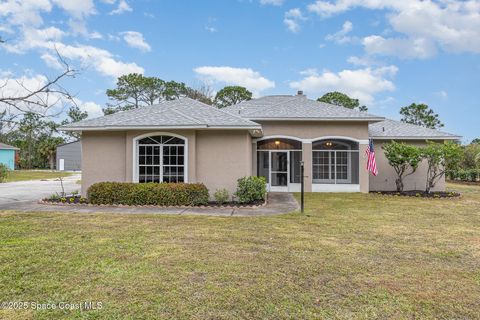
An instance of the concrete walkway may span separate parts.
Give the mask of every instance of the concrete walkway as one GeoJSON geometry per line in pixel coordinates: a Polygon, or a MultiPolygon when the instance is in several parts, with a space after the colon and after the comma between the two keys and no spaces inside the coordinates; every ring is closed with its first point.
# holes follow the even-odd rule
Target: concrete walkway
{"type": "Polygon", "coordinates": [[[299,205],[291,193],[269,193],[268,198],[267,205],[256,208],[236,208],[232,209],[228,208],[198,208],[194,207],[190,208],[141,208],[93,206],[64,206],[40,204],[36,202],[18,202],[13,206],[0,206],[0,210],[12,210],[24,212],[49,212],[82,213],[86,214],[101,213],[134,214],[163,214],[186,215],[230,216],[266,216],[287,213],[299,210],[299,205]]]}
{"type": "MultiPolygon", "coordinates": [[[[44,180],[36,180],[0,183],[0,210],[5,209],[11,209],[13,210],[20,206],[37,202],[40,199],[51,196],[53,194],[62,192],[61,184],[58,179],[46,179],[44,180]]],[[[81,179],[81,174],[73,174],[73,175],[62,178],[65,192],[70,193],[75,190],[80,190],[81,186],[75,182],[81,179]]]]}

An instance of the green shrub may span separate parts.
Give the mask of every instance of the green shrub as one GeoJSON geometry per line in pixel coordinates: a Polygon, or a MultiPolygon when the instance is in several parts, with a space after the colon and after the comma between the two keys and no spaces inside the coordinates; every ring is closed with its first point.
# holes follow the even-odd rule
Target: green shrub
{"type": "Polygon", "coordinates": [[[215,201],[220,204],[223,204],[228,201],[230,196],[228,190],[224,189],[218,189],[220,190],[216,190],[216,191],[214,194],[215,201]]]}
{"type": "Polygon", "coordinates": [[[251,203],[256,201],[265,199],[266,189],[266,181],[265,177],[248,176],[250,177],[244,177],[237,180],[238,184],[237,185],[237,191],[234,193],[240,203],[251,203]]]}
{"type": "Polygon", "coordinates": [[[91,185],[87,192],[87,197],[90,204],[100,204],[145,205],[172,206],[179,206],[184,205],[191,206],[200,205],[208,203],[208,190],[203,184],[173,183],[130,183],[108,182],[102,182],[91,185]]]}
{"type": "Polygon", "coordinates": [[[0,183],[5,182],[7,178],[9,171],[8,167],[4,164],[0,164],[0,183]]]}

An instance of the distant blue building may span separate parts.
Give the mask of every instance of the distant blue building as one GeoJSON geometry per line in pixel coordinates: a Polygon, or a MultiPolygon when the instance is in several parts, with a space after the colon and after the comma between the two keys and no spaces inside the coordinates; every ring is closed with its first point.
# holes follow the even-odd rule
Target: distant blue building
{"type": "Polygon", "coordinates": [[[2,143],[0,143],[0,162],[1,164],[5,164],[10,170],[14,170],[15,168],[15,154],[17,150],[20,150],[18,148],[2,143]]]}

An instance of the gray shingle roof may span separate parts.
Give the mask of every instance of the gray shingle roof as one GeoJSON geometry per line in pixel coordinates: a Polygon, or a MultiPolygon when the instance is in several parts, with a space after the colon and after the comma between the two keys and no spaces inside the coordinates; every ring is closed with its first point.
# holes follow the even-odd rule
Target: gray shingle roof
{"type": "Polygon", "coordinates": [[[403,122],[387,119],[380,122],[369,124],[369,135],[371,138],[384,139],[394,139],[392,138],[401,139],[449,139],[456,140],[461,138],[460,136],[416,125],[404,123],[403,122]]]}
{"type": "Polygon", "coordinates": [[[316,120],[347,120],[380,121],[385,118],[354,110],[309,99],[302,95],[289,96],[287,95],[279,95],[277,96],[267,96],[239,103],[239,104],[227,107],[224,110],[251,120],[273,119],[288,119],[297,120],[301,119],[316,120]]]}
{"type": "Polygon", "coordinates": [[[15,150],[20,150],[19,148],[9,145],[5,144],[0,142],[0,149],[15,150]]]}
{"type": "Polygon", "coordinates": [[[211,127],[246,128],[260,128],[260,125],[251,121],[189,98],[182,98],[177,100],[167,101],[154,105],[139,108],[97,118],[85,120],[67,125],[60,128],[62,130],[88,130],[101,129],[105,130],[112,129],[147,128],[160,128],[164,127],[175,128],[207,128],[211,127]]]}

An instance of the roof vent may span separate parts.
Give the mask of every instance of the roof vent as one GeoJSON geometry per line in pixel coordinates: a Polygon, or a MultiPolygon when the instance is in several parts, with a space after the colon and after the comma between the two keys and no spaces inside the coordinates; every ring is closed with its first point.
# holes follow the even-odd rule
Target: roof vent
{"type": "Polygon", "coordinates": [[[303,92],[304,91],[300,90],[298,92],[297,90],[297,95],[302,96],[303,96],[303,92]]]}

